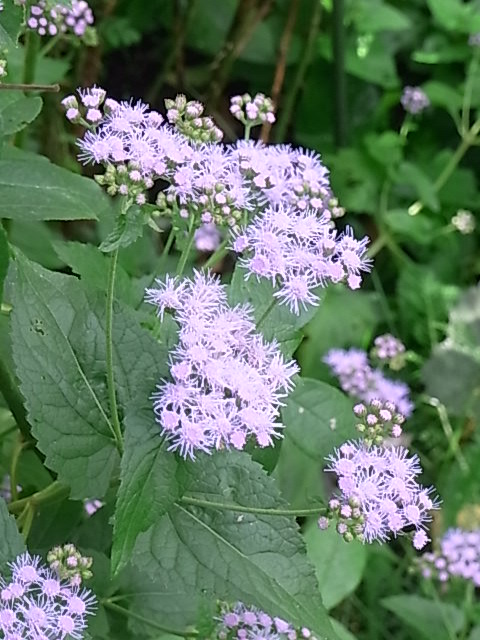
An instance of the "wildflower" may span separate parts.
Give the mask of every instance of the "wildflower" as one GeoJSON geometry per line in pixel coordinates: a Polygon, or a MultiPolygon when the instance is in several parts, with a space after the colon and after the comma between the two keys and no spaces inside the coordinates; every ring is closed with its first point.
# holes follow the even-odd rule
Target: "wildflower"
{"type": "Polygon", "coordinates": [[[418,87],[405,86],[401,98],[401,103],[405,111],[413,115],[417,115],[430,106],[430,101],[424,90],[418,87]]]}
{"type": "Polygon", "coordinates": [[[475,219],[473,215],[470,211],[461,209],[451,218],[451,223],[455,229],[459,231],[461,234],[466,235],[473,233],[475,229],[475,219]]]}
{"type": "Polygon", "coordinates": [[[218,128],[210,117],[202,116],[204,108],[200,102],[192,101],[187,102],[185,95],[179,94],[174,100],[168,99],[164,101],[167,109],[167,118],[170,123],[174,124],[178,131],[194,141],[206,143],[211,142],[213,143],[222,141],[223,136],[223,132],[218,128]]]}
{"type": "Polygon", "coordinates": [[[204,252],[213,252],[219,247],[221,239],[221,235],[214,223],[207,223],[209,224],[204,224],[195,231],[194,240],[197,250],[204,252]]]}
{"type": "Polygon", "coordinates": [[[281,437],[282,424],[277,421],[282,400],[293,387],[292,377],[299,369],[294,361],[285,361],[276,343],[267,343],[256,332],[250,309],[244,306],[232,307],[228,304],[225,288],[212,276],[196,273],[193,279],[180,282],[170,278],[158,282],[158,289],[147,289],[146,300],[157,306],[160,318],[167,310],[172,311],[179,326],[179,342],[170,355],[170,369],[172,381],[164,381],[153,396],[155,414],[163,434],[171,443],[170,450],[178,450],[182,456],[194,458],[197,451],[209,453],[215,449],[230,448],[243,449],[249,437],[253,437],[260,447],[271,446],[274,438],[281,437]]]}
{"type": "Polygon", "coordinates": [[[272,124],[275,122],[274,107],[272,100],[261,93],[257,93],[253,98],[247,93],[242,96],[238,95],[231,98],[231,102],[230,111],[234,117],[242,122],[245,126],[254,126],[266,122],[272,124]]]}
{"type": "Polygon", "coordinates": [[[410,416],[413,410],[413,405],[409,397],[409,387],[403,382],[389,379],[378,369],[372,368],[369,363],[367,353],[362,350],[352,348],[347,350],[339,349],[331,349],[322,360],[330,367],[333,374],[338,377],[341,388],[349,395],[365,402],[376,400],[393,403],[399,412],[406,417],[410,416]]]}
{"type": "Polygon", "coordinates": [[[425,488],[416,482],[416,476],[422,472],[417,455],[410,457],[408,450],[403,447],[395,447],[387,448],[375,445],[369,446],[365,441],[351,441],[344,444],[327,458],[329,465],[326,470],[337,474],[339,493],[329,501],[329,519],[337,518],[337,531],[348,541],[357,538],[365,542],[370,543],[376,540],[383,542],[404,532],[405,528],[413,529],[413,543],[417,549],[429,542],[425,531],[425,526],[431,519],[430,510],[438,508],[439,504],[437,498],[432,498],[433,488],[425,488]]]}
{"type": "Polygon", "coordinates": [[[362,439],[369,445],[374,444],[378,445],[383,443],[385,437],[399,438],[402,433],[402,425],[405,420],[405,416],[398,411],[393,403],[389,402],[382,402],[376,399],[371,401],[368,405],[362,403],[355,405],[353,411],[359,422],[356,427],[362,436],[362,439]]]}
{"type": "Polygon", "coordinates": [[[47,0],[37,0],[37,3],[29,5],[29,13],[27,17],[27,27],[35,31],[41,36],[55,36],[59,34],[67,34],[71,33],[77,37],[81,37],[85,35],[86,31],[94,22],[94,17],[91,8],[85,0],[72,0],[70,7],[60,4],[52,4],[47,2],[47,0]]]}
{"type": "Polygon", "coordinates": [[[273,617],[253,606],[248,607],[238,601],[234,606],[222,606],[215,635],[220,640],[252,640],[256,639],[273,640],[297,640],[297,638],[309,638],[316,640],[308,628],[295,629],[290,623],[278,617],[273,617]]]}
{"type": "Polygon", "coordinates": [[[391,334],[387,333],[376,337],[374,341],[374,346],[370,354],[379,361],[388,365],[393,370],[399,370],[405,366],[405,345],[391,334]]]}
{"type": "Polygon", "coordinates": [[[104,506],[103,502],[97,499],[92,499],[90,500],[84,500],[84,510],[86,513],[89,518],[93,515],[100,509],[104,506]]]}
{"type": "Polygon", "coordinates": [[[449,528],[440,540],[438,548],[431,552],[426,552],[417,559],[416,564],[424,578],[432,578],[444,583],[456,578],[472,582],[476,588],[480,586],[480,530],[466,531],[456,528],[449,528]]]}
{"type": "Polygon", "coordinates": [[[91,557],[84,557],[76,548],[73,544],[66,544],[66,545],[54,547],[47,555],[47,560],[50,566],[59,576],[63,580],[69,580],[70,584],[79,586],[83,580],[86,580],[92,577],[91,567],[93,562],[91,557]]]}
{"type": "Polygon", "coordinates": [[[47,638],[51,640],[63,640],[67,635],[77,640],[81,640],[86,624],[86,616],[93,615],[96,601],[92,593],[88,590],[73,586],[64,581],[53,571],[42,564],[40,558],[25,552],[8,565],[12,574],[10,580],[0,576],[0,629],[4,638],[47,638]]]}

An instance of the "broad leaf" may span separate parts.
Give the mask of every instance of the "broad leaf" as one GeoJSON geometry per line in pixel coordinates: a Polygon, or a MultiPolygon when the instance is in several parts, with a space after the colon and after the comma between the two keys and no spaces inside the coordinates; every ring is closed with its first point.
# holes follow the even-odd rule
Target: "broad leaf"
{"type": "MultiPolygon", "coordinates": [[[[146,575],[156,582],[151,586],[152,596],[137,598],[134,607],[145,615],[162,616],[163,623],[175,628],[182,628],[194,621],[198,600],[196,595],[200,592],[213,598],[253,604],[298,626],[307,626],[319,638],[335,638],[319,594],[313,568],[305,556],[305,547],[294,518],[252,514],[189,506],[180,501],[148,532],[139,537],[131,561],[143,574],[136,580],[147,584],[146,575]]],[[[185,486],[189,487],[189,496],[199,499],[251,507],[278,508],[286,507],[272,479],[245,454],[234,452],[220,452],[209,457],[200,455],[195,462],[185,465],[185,486]]]]}
{"type": "Polygon", "coordinates": [[[414,595],[401,595],[384,598],[381,604],[427,640],[434,638],[438,640],[451,640],[452,636],[459,632],[464,624],[464,615],[462,611],[451,603],[430,600],[414,595]]]}
{"type": "Polygon", "coordinates": [[[283,422],[287,428],[288,437],[303,451],[308,455],[317,458],[321,463],[333,449],[349,439],[355,437],[355,421],[352,409],[352,401],[337,389],[323,382],[316,380],[304,378],[300,378],[295,389],[290,394],[282,411],[283,422]]]}
{"type": "Polygon", "coordinates": [[[0,217],[18,220],[59,220],[96,219],[98,214],[105,209],[108,202],[100,188],[93,180],[72,173],[49,162],[46,158],[16,149],[12,149],[4,152],[0,158],[0,217]]]}
{"type": "Polygon", "coordinates": [[[23,8],[11,0],[3,3],[3,10],[0,14],[0,52],[4,49],[8,49],[17,45],[18,35],[19,35],[23,17],[23,8]]]}
{"type": "Polygon", "coordinates": [[[15,133],[21,130],[35,119],[39,114],[42,108],[43,102],[41,98],[37,96],[24,96],[21,92],[13,91],[12,92],[2,91],[0,94],[0,111],[3,123],[3,130],[1,135],[7,136],[15,133]]]}
{"type": "Polygon", "coordinates": [[[0,569],[2,569],[6,563],[11,561],[25,550],[24,541],[17,528],[14,517],[9,514],[6,503],[3,498],[0,498],[0,569]]]}
{"type": "Polygon", "coordinates": [[[148,215],[140,206],[132,205],[125,214],[120,214],[117,219],[114,229],[100,245],[100,250],[107,253],[123,247],[127,247],[142,236],[148,215]]]}

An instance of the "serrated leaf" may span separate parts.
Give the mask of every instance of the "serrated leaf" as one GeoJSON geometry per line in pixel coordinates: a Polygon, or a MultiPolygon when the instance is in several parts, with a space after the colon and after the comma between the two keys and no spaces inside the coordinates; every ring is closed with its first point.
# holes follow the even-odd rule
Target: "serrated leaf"
{"type": "Polygon", "coordinates": [[[125,214],[119,215],[116,221],[115,228],[100,245],[100,250],[107,253],[123,247],[127,247],[142,236],[147,219],[147,214],[138,205],[132,205],[125,214]]]}
{"type": "MultiPolygon", "coordinates": [[[[152,586],[152,596],[138,598],[134,604],[136,612],[140,608],[143,615],[161,615],[164,624],[179,628],[193,623],[197,604],[195,594],[200,590],[214,598],[253,604],[298,626],[306,625],[319,638],[335,638],[320,597],[313,569],[305,556],[305,547],[294,518],[252,514],[188,506],[180,503],[175,505],[151,530],[139,537],[132,558],[133,565],[156,582],[152,586]]],[[[186,463],[184,468],[190,497],[253,507],[273,508],[285,506],[272,479],[245,454],[234,452],[219,452],[211,456],[199,456],[194,463],[186,463]]],[[[140,577],[144,585],[149,582],[140,577]]]]}
{"type": "Polygon", "coordinates": [[[308,557],[314,564],[319,585],[325,607],[328,611],[335,606],[356,589],[362,578],[367,558],[367,547],[358,541],[346,543],[333,526],[324,531],[319,530],[316,522],[311,522],[305,531],[304,536],[307,546],[308,557]]]}
{"type": "Polygon", "coordinates": [[[7,237],[2,224],[0,222],[0,302],[2,301],[4,281],[7,273],[9,260],[9,246],[8,242],[7,237]]]}
{"type": "Polygon", "coordinates": [[[6,563],[12,561],[17,556],[25,551],[25,547],[23,539],[18,530],[14,518],[9,513],[5,500],[0,497],[0,570],[4,567],[6,563]]]}
{"type": "Polygon", "coordinates": [[[6,150],[0,158],[0,217],[18,220],[61,220],[96,219],[98,214],[105,209],[108,202],[100,188],[93,180],[72,173],[49,162],[46,158],[16,149],[9,149],[7,154],[6,150]]]}
{"type": "Polygon", "coordinates": [[[294,390],[289,395],[285,405],[282,409],[282,418],[287,429],[288,437],[304,452],[322,462],[333,449],[347,440],[355,437],[355,423],[351,400],[337,389],[319,380],[300,378],[294,390]]]}
{"type": "Polygon", "coordinates": [[[20,92],[14,91],[10,92],[4,91],[0,93],[0,112],[2,116],[3,126],[2,135],[8,136],[20,131],[33,121],[39,114],[43,106],[43,102],[41,98],[37,96],[25,96],[20,92]]]}
{"type": "Polygon", "coordinates": [[[145,531],[163,516],[179,496],[178,485],[175,475],[177,464],[173,453],[167,451],[167,442],[160,437],[159,427],[154,421],[152,407],[126,417],[125,422],[125,449],[121,465],[121,484],[119,489],[115,514],[114,533],[112,552],[112,571],[117,574],[128,562],[139,534],[145,531]]]}
{"type": "Polygon", "coordinates": [[[464,624],[464,615],[462,611],[452,604],[445,602],[438,602],[414,595],[399,595],[382,599],[381,604],[427,640],[434,638],[438,640],[451,640],[452,636],[460,631],[464,624]]]}
{"type": "Polygon", "coordinates": [[[4,3],[4,7],[2,12],[0,12],[0,51],[3,49],[8,49],[12,47],[16,47],[23,17],[23,8],[12,1],[4,3]]]}

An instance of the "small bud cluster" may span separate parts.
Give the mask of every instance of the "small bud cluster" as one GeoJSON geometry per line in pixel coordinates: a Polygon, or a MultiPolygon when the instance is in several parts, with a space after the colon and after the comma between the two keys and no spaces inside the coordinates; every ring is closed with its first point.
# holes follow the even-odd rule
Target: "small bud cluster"
{"type": "Polygon", "coordinates": [[[388,402],[384,402],[374,399],[367,405],[361,403],[354,406],[354,415],[361,420],[356,426],[366,444],[371,446],[372,444],[381,445],[386,437],[398,438],[402,433],[402,425],[405,420],[405,416],[396,410],[395,404],[388,402]]]}
{"type": "Polygon", "coordinates": [[[80,104],[76,96],[70,95],[64,98],[61,103],[65,110],[66,119],[74,123],[78,123],[88,128],[94,128],[103,118],[105,113],[108,113],[115,109],[116,103],[110,100],[105,101],[106,93],[104,89],[95,86],[88,89],[78,91],[80,104]]]}
{"type": "Polygon", "coordinates": [[[452,579],[457,578],[473,582],[475,587],[480,587],[480,530],[470,531],[464,531],[460,529],[449,529],[441,539],[438,547],[435,551],[423,553],[415,562],[416,566],[424,578],[437,580],[442,583],[446,583],[452,579]]]}
{"type": "Polygon", "coordinates": [[[231,114],[246,126],[252,127],[267,122],[271,124],[275,123],[274,106],[272,100],[261,93],[257,93],[253,98],[247,93],[242,95],[232,96],[230,110],[231,114]]]}
{"type": "Polygon", "coordinates": [[[94,178],[98,184],[105,187],[108,195],[113,196],[118,195],[127,196],[138,205],[144,205],[147,201],[145,192],[154,185],[151,178],[142,174],[140,166],[131,161],[128,165],[121,164],[117,165],[107,165],[104,175],[95,175],[94,178]]]}
{"type": "Polygon", "coordinates": [[[430,106],[430,100],[424,91],[419,87],[406,86],[403,91],[401,98],[401,103],[405,111],[413,115],[416,115],[420,113],[430,106]]]}
{"type": "Polygon", "coordinates": [[[80,586],[83,580],[89,580],[93,575],[91,569],[93,561],[91,557],[82,556],[73,544],[64,544],[66,545],[54,547],[47,555],[47,560],[51,569],[55,571],[62,580],[68,580],[71,585],[80,586]]]}
{"type": "Polygon", "coordinates": [[[467,210],[461,209],[451,218],[451,223],[455,229],[464,235],[468,235],[472,233],[475,229],[475,219],[472,213],[467,210]]]}
{"type": "Polygon", "coordinates": [[[404,367],[405,363],[405,345],[391,334],[387,333],[376,337],[374,341],[374,346],[371,353],[372,357],[386,364],[393,370],[397,371],[404,367]]]}
{"type": "MultiPolygon", "coordinates": [[[[94,23],[94,17],[91,9],[88,3],[84,0],[72,0],[70,8],[61,4],[55,4],[51,5],[47,0],[37,0],[37,3],[29,5],[29,13],[27,19],[27,24],[28,28],[36,32],[41,36],[55,36],[59,34],[72,34],[77,37],[81,38],[87,35],[88,31],[94,23]]],[[[22,0],[21,4],[25,4],[25,0],[22,0]]]]}
{"type": "Polygon", "coordinates": [[[343,538],[347,542],[351,542],[355,539],[364,542],[363,530],[365,521],[365,518],[360,508],[360,503],[357,498],[351,497],[348,501],[342,503],[339,499],[335,498],[329,499],[327,515],[318,519],[318,525],[321,530],[328,528],[331,519],[335,519],[336,523],[336,530],[343,538]]]}
{"type": "Polygon", "coordinates": [[[211,142],[212,143],[220,142],[223,137],[223,133],[215,124],[212,118],[207,116],[202,116],[205,107],[198,101],[187,101],[185,95],[179,94],[173,99],[166,99],[165,104],[167,111],[167,118],[169,122],[175,126],[178,131],[188,138],[196,142],[205,143],[211,142]]]}
{"type": "Polygon", "coordinates": [[[218,626],[214,637],[220,640],[251,640],[255,639],[270,640],[294,640],[306,639],[316,640],[308,628],[295,629],[290,623],[280,618],[271,616],[253,606],[247,607],[242,603],[238,602],[233,606],[222,605],[218,626]]]}

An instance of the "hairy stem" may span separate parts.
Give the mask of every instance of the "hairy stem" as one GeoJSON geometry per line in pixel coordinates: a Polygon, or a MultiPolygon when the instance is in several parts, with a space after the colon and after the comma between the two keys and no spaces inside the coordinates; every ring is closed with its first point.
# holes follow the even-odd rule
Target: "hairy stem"
{"type": "Polygon", "coordinates": [[[3,90],[9,91],[17,90],[27,92],[31,91],[40,92],[55,92],[55,93],[60,91],[60,85],[58,84],[47,85],[43,84],[34,84],[12,83],[0,83],[0,91],[3,90]]]}
{"type": "Polygon", "coordinates": [[[228,246],[229,239],[225,239],[213,253],[208,258],[203,266],[203,269],[207,269],[213,266],[220,260],[228,253],[228,249],[227,244],[228,246]]]}
{"type": "Polygon", "coordinates": [[[152,620],[141,615],[129,609],[122,607],[111,600],[107,598],[101,601],[103,606],[122,615],[139,621],[150,626],[151,628],[159,631],[165,633],[182,637],[197,637],[199,632],[193,631],[183,631],[171,629],[157,623],[152,620]]]}
{"type": "Polygon", "coordinates": [[[69,487],[66,486],[55,480],[54,482],[43,489],[25,498],[10,502],[8,506],[9,511],[14,514],[17,514],[22,512],[28,503],[30,503],[36,506],[42,504],[62,499],[68,497],[70,492],[69,487]]]}
{"type": "MultiPolygon", "coordinates": [[[[40,41],[40,36],[30,29],[27,29],[25,40],[25,52],[23,72],[22,80],[22,84],[30,85],[34,82],[36,70],[40,41]]],[[[26,133],[26,128],[17,133],[15,140],[15,145],[21,148],[24,146],[26,133]]]]}
{"type": "Polygon", "coordinates": [[[182,252],[177,266],[176,275],[180,277],[183,273],[190,253],[193,245],[194,240],[195,228],[195,221],[193,215],[190,220],[190,225],[187,238],[185,246],[182,252]]]}
{"type": "Polygon", "coordinates": [[[114,375],[113,362],[113,306],[115,283],[116,271],[118,259],[118,248],[110,255],[110,266],[108,278],[107,296],[106,303],[106,357],[107,379],[107,385],[111,415],[113,434],[118,451],[123,454],[123,439],[118,412],[114,375]]]}
{"type": "Polygon", "coordinates": [[[276,516],[289,516],[300,517],[320,514],[326,512],[326,507],[322,506],[300,509],[292,509],[258,508],[220,502],[216,502],[184,496],[178,501],[183,504],[188,505],[234,512],[276,516]]]}

